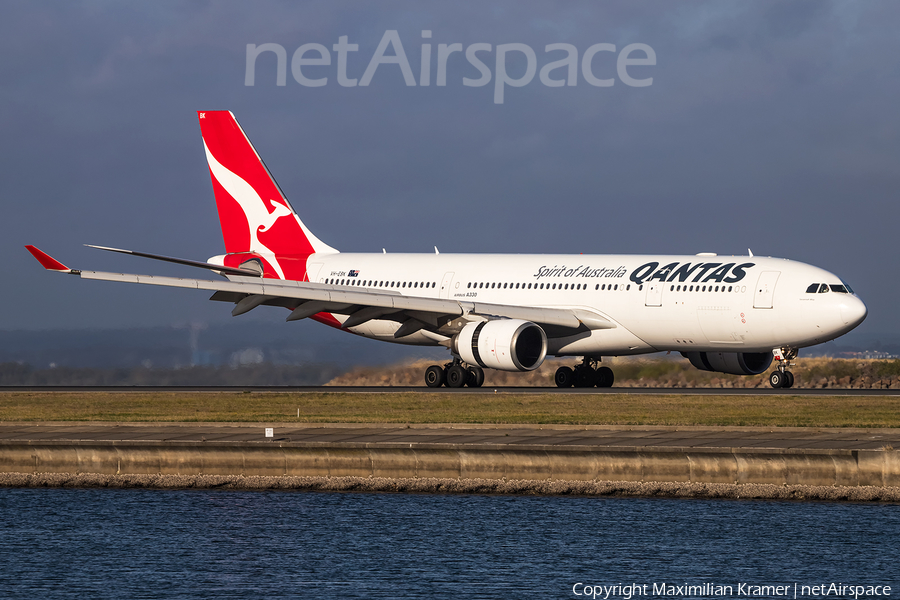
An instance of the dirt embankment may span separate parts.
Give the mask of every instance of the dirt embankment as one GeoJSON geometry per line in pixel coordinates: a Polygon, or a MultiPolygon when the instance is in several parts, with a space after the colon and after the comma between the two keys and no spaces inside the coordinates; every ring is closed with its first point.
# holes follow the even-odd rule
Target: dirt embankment
{"type": "Polygon", "coordinates": [[[760,484],[718,484],[679,482],[641,482],[529,480],[441,479],[430,478],[288,477],[193,475],[120,475],[45,473],[32,474],[18,473],[0,473],[0,487],[108,488],[265,490],[296,490],[352,492],[536,495],[655,497],[848,501],[857,502],[900,502],[900,487],[856,486],[852,487],[760,484]]]}
{"type": "MultiPolygon", "coordinates": [[[[603,361],[603,365],[611,367],[615,373],[615,387],[722,388],[768,388],[768,374],[774,367],[761,375],[743,376],[698,371],[686,359],[662,358],[610,358],[603,361]]],[[[791,370],[795,376],[795,388],[882,389],[900,389],[900,360],[864,360],[860,359],[800,358],[791,370]]],[[[327,385],[336,386],[421,386],[424,382],[424,370],[431,363],[424,361],[384,367],[360,367],[331,380],[327,385]]],[[[486,369],[485,386],[552,386],[554,371],[561,365],[575,366],[578,360],[547,360],[538,370],[526,373],[512,373],[486,369]]]]}

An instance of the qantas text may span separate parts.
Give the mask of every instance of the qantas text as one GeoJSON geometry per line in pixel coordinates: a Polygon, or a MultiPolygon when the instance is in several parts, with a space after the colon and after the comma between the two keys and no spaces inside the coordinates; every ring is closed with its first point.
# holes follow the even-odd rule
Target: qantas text
{"type": "Polygon", "coordinates": [[[630,276],[630,280],[638,284],[642,284],[648,281],[675,282],[685,282],[689,280],[693,283],[700,282],[734,283],[743,279],[746,275],[746,270],[755,266],[755,263],[693,263],[672,262],[661,267],[658,262],[649,262],[635,269],[630,276]]]}

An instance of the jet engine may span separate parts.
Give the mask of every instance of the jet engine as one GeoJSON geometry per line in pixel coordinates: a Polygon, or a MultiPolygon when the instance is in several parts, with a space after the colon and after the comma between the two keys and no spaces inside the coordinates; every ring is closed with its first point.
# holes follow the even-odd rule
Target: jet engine
{"type": "Polygon", "coordinates": [[[453,340],[453,351],[469,364],[506,371],[530,371],[536,369],[542,364],[547,352],[547,337],[542,328],[534,323],[516,319],[498,319],[489,321],[468,323],[453,340]]]}
{"type": "Polygon", "coordinates": [[[681,354],[690,361],[693,366],[700,370],[726,373],[740,375],[755,375],[766,371],[772,363],[773,357],[772,352],[748,353],[720,352],[682,352],[681,354]]]}

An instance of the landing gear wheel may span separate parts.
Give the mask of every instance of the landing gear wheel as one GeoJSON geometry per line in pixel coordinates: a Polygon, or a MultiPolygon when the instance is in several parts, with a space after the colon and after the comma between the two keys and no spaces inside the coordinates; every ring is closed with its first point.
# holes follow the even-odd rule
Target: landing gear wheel
{"type": "Polygon", "coordinates": [[[789,371],[785,371],[784,373],[786,380],[782,388],[792,388],[794,384],[794,375],[789,371]]]}
{"type": "Polygon", "coordinates": [[[598,388],[607,388],[612,387],[614,380],[614,374],[612,370],[608,367],[601,367],[597,369],[597,384],[596,384],[598,388]]]}
{"type": "Polygon", "coordinates": [[[573,386],[575,379],[575,375],[573,369],[569,367],[564,366],[559,368],[558,368],[555,374],[555,382],[558,388],[567,388],[573,386]]]}
{"type": "Polygon", "coordinates": [[[427,368],[425,372],[425,379],[426,385],[430,388],[438,388],[444,385],[446,381],[446,374],[444,369],[437,365],[432,365],[427,368]]]}
{"type": "Polygon", "coordinates": [[[455,365],[448,368],[446,372],[446,386],[452,388],[462,388],[466,383],[469,375],[468,371],[459,365],[455,365]]]}
{"type": "Polygon", "coordinates": [[[574,387],[580,388],[595,387],[597,380],[597,374],[595,370],[589,366],[577,366],[574,370],[574,387]]]}
{"type": "Polygon", "coordinates": [[[479,388],[483,385],[485,377],[483,369],[476,366],[468,366],[468,378],[466,384],[468,387],[479,388]]]}
{"type": "Polygon", "coordinates": [[[787,382],[787,377],[782,372],[778,371],[773,371],[769,377],[769,382],[772,388],[783,388],[787,382]]]}

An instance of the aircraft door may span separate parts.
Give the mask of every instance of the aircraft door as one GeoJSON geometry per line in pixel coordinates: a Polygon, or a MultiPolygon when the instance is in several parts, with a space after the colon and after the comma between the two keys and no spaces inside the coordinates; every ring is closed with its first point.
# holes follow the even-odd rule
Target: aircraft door
{"type": "Polygon", "coordinates": [[[307,265],[307,280],[310,282],[317,282],[318,275],[324,263],[315,263],[307,265]]]}
{"type": "Polygon", "coordinates": [[[448,299],[450,291],[451,285],[455,272],[448,272],[444,274],[440,289],[440,298],[444,299],[448,299]]]}
{"type": "Polygon", "coordinates": [[[777,280],[780,276],[780,272],[774,271],[761,272],[756,288],[754,298],[754,308],[769,309],[773,308],[773,303],[774,291],[777,280]]]}
{"type": "Polygon", "coordinates": [[[663,282],[658,281],[654,281],[647,284],[647,291],[645,305],[649,307],[659,307],[663,305],[661,300],[663,287],[663,282]]]}

